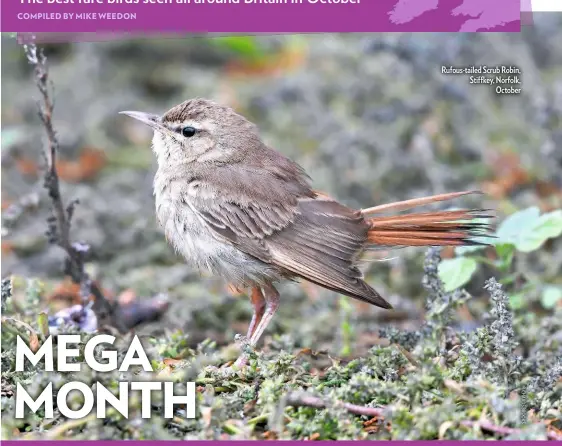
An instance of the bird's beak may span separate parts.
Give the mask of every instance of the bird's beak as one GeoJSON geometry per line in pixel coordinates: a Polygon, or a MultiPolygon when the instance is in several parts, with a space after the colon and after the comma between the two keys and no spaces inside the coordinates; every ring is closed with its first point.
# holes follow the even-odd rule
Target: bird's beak
{"type": "Polygon", "coordinates": [[[163,128],[160,116],[153,114],[135,111],[122,111],[118,113],[120,113],[131,117],[143,123],[148,125],[156,130],[162,130],[163,128]]]}

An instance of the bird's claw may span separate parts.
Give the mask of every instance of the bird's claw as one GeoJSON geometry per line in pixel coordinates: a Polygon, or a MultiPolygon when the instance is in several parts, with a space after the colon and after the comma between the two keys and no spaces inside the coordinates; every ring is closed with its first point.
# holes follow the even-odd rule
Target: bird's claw
{"type": "Polygon", "coordinates": [[[248,355],[246,353],[242,353],[233,365],[235,367],[239,369],[243,369],[244,368],[248,365],[249,359],[248,355]]]}

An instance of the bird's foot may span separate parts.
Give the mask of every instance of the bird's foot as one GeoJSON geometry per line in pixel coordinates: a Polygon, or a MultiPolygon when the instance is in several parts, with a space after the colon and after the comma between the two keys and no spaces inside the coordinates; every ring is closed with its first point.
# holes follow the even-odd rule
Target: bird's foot
{"type": "Polygon", "coordinates": [[[224,378],[228,378],[231,377],[237,373],[244,370],[248,364],[249,359],[246,354],[241,354],[239,358],[233,363],[226,363],[230,365],[224,365],[219,368],[215,367],[213,371],[224,378]]]}
{"type": "Polygon", "coordinates": [[[241,354],[235,362],[234,361],[233,367],[235,367],[239,369],[243,369],[244,368],[248,365],[249,359],[248,355],[245,353],[241,353],[241,354]]]}
{"type": "Polygon", "coordinates": [[[231,377],[235,375],[236,371],[232,366],[226,366],[228,367],[223,367],[219,369],[219,372],[222,378],[226,379],[231,377]]]}
{"type": "Polygon", "coordinates": [[[223,367],[220,369],[223,374],[231,375],[239,371],[244,370],[248,366],[249,362],[251,356],[253,351],[253,347],[250,341],[247,337],[240,334],[236,334],[234,340],[235,338],[235,343],[239,346],[241,353],[237,360],[229,366],[223,367]]]}
{"type": "Polygon", "coordinates": [[[234,336],[234,340],[237,345],[239,345],[243,351],[246,346],[246,345],[250,344],[250,341],[248,337],[241,334],[237,334],[234,336]]]}
{"type": "Polygon", "coordinates": [[[240,355],[233,365],[233,367],[240,369],[245,368],[248,364],[251,351],[253,350],[250,339],[248,337],[238,334],[235,337],[235,341],[239,346],[241,351],[240,355]]]}

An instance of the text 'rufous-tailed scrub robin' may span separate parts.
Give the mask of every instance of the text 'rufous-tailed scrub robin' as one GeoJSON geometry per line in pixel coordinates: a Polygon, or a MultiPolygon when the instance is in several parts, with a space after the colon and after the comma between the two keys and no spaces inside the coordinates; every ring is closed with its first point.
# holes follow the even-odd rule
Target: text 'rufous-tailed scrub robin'
{"type": "Polygon", "coordinates": [[[256,126],[230,108],[204,99],[192,99],[177,105],[161,116],[131,111],[121,112],[152,127],[154,131],[152,146],[158,160],[158,168],[154,181],[156,213],[168,241],[194,267],[220,275],[237,288],[249,288],[254,311],[247,336],[251,345],[256,345],[279,306],[279,294],[273,284],[285,280],[305,279],[323,287],[389,310],[392,306],[366,283],[358,267],[366,252],[373,249],[409,246],[454,246],[478,244],[473,237],[487,234],[488,226],[483,220],[491,217],[483,210],[459,210],[417,213],[393,216],[374,216],[389,210],[397,211],[458,197],[472,192],[450,193],[400,202],[359,210],[352,209],[312,189],[307,175],[299,165],[267,146],[261,138],[256,126]]]}

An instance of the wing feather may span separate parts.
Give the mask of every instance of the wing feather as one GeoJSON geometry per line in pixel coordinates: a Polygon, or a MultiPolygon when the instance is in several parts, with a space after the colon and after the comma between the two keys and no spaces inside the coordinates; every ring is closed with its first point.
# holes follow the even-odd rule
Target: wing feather
{"type": "Polygon", "coordinates": [[[327,288],[384,308],[390,308],[389,304],[373,289],[364,282],[357,264],[366,242],[369,227],[361,213],[346,207],[331,199],[319,196],[305,196],[297,197],[276,193],[268,198],[264,195],[249,199],[245,197],[239,199],[233,194],[218,190],[215,185],[205,184],[205,194],[193,194],[189,198],[191,204],[220,240],[233,244],[242,251],[267,263],[275,265],[291,275],[300,277],[327,288]],[[272,197],[284,197],[280,201],[272,197]]]}

